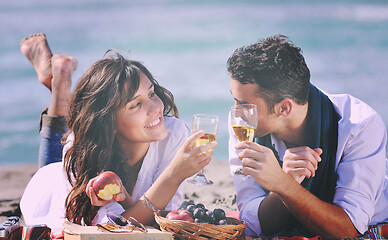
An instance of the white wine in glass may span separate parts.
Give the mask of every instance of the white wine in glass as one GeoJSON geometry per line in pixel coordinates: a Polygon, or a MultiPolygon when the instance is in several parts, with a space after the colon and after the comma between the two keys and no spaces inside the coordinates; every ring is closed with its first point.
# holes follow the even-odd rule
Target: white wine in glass
{"type": "Polygon", "coordinates": [[[206,133],[204,135],[197,140],[196,139],[195,146],[195,147],[199,147],[201,145],[209,143],[216,140],[216,134],[212,134],[206,133]]]}
{"type": "MultiPolygon", "coordinates": [[[[218,116],[214,115],[206,114],[196,114],[193,116],[192,125],[192,134],[201,130],[205,131],[205,134],[201,137],[195,142],[195,147],[199,147],[201,145],[206,144],[210,142],[215,141],[217,134],[219,122],[219,120],[218,116]]],[[[207,179],[204,174],[203,169],[201,171],[197,173],[195,177],[187,181],[194,184],[202,186],[203,185],[213,184],[213,182],[212,181],[207,179]]]]}
{"type": "MultiPolygon", "coordinates": [[[[253,141],[253,140],[257,126],[257,106],[254,104],[239,104],[231,107],[231,119],[232,127],[236,136],[237,140],[240,142],[244,142],[253,141]]],[[[243,175],[242,171],[242,167],[240,167],[235,170],[234,175],[243,175]]]]}
{"type": "Polygon", "coordinates": [[[254,136],[255,132],[255,128],[254,127],[246,126],[234,125],[232,126],[235,134],[239,142],[244,142],[253,141],[254,136]]]}

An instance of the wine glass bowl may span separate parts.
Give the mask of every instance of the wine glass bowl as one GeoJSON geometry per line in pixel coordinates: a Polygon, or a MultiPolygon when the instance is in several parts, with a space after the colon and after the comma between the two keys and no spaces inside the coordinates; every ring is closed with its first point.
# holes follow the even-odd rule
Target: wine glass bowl
{"type": "MultiPolygon", "coordinates": [[[[253,140],[257,126],[258,119],[257,118],[257,106],[254,104],[240,104],[232,106],[231,111],[230,110],[232,128],[233,128],[236,137],[239,142],[244,142],[253,141],[253,140]]],[[[243,175],[242,171],[242,167],[238,167],[234,172],[235,175],[243,175]]]]}
{"type": "MultiPolygon", "coordinates": [[[[210,142],[215,141],[217,135],[219,123],[219,119],[218,116],[209,114],[195,114],[194,116],[193,114],[192,125],[192,133],[202,130],[206,133],[198,139],[196,141],[194,145],[195,147],[199,147],[201,145],[206,144],[210,142]]],[[[197,173],[195,177],[191,179],[187,181],[196,185],[204,185],[213,184],[213,182],[212,181],[207,179],[204,174],[202,169],[201,171],[197,173]]]]}

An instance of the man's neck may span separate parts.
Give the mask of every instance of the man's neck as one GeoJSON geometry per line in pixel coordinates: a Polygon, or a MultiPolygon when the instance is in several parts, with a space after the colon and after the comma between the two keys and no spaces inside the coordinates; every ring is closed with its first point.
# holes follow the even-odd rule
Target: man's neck
{"type": "Polygon", "coordinates": [[[293,110],[293,111],[286,121],[282,132],[280,133],[275,134],[277,138],[284,141],[287,147],[288,148],[300,146],[304,143],[304,137],[306,133],[306,125],[308,108],[308,104],[304,104],[306,105],[296,105],[293,110]]]}

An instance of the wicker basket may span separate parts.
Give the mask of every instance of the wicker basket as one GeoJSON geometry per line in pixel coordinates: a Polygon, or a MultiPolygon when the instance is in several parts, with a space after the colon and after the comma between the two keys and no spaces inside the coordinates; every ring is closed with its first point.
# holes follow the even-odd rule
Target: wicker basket
{"type": "Polygon", "coordinates": [[[186,221],[178,220],[169,220],[165,218],[165,217],[169,211],[159,211],[155,213],[155,220],[159,225],[162,231],[171,232],[173,235],[174,239],[193,239],[197,240],[218,239],[239,239],[243,237],[243,232],[246,226],[247,225],[234,218],[226,218],[228,225],[218,225],[203,223],[191,223],[186,221]]]}

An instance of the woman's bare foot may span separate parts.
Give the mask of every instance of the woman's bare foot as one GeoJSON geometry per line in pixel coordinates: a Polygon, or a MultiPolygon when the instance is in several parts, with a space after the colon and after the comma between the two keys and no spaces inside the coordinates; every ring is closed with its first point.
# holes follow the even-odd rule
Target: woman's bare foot
{"type": "Polygon", "coordinates": [[[51,90],[51,81],[52,77],[51,66],[51,60],[52,54],[47,42],[46,37],[44,33],[39,33],[37,34],[32,34],[27,38],[22,39],[20,44],[21,46],[21,51],[25,56],[32,64],[37,73],[39,81],[44,85],[51,90]]]}
{"type": "Polygon", "coordinates": [[[63,54],[54,54],[51,59],[52,69],[52,82],[51,80],[52,87],[51,102],[48,111],[48,115],[55,116],[67,116],[70,97],[71,97],[71,80],[73,72],[75,71],[78,65],[78,61],[73,57],[63,54]]]}

